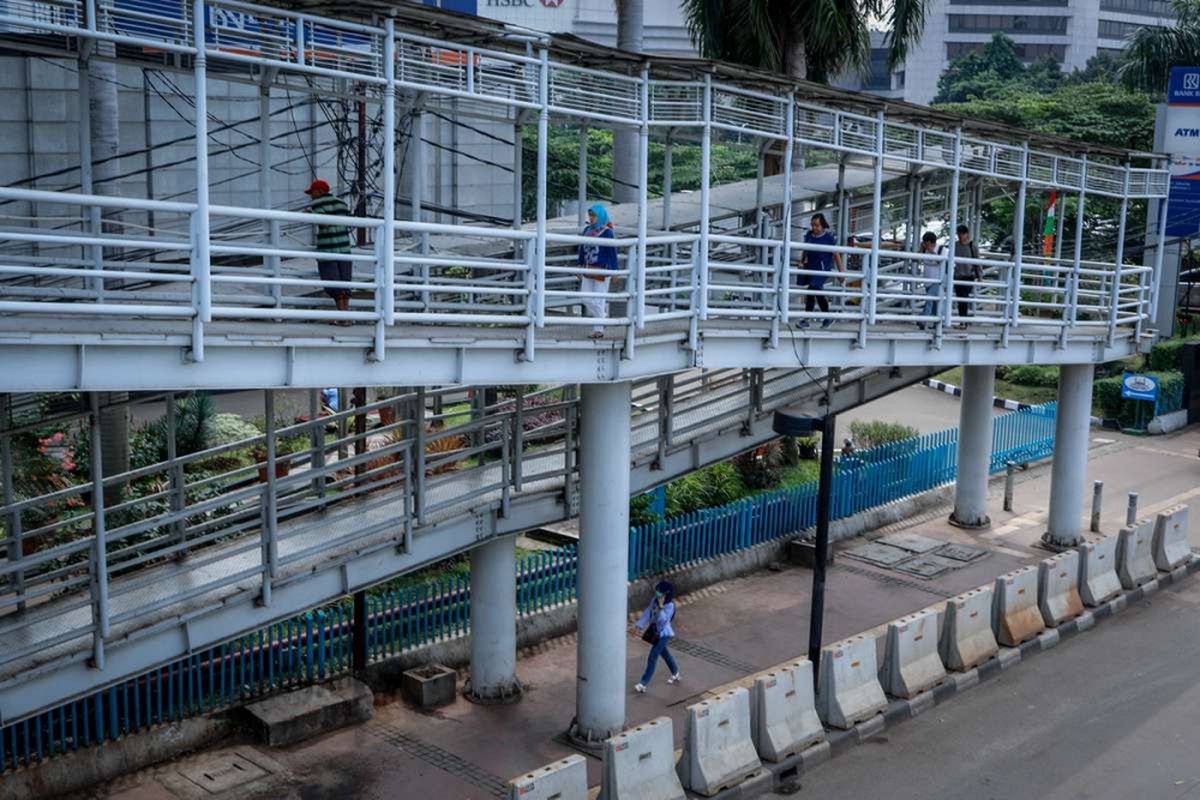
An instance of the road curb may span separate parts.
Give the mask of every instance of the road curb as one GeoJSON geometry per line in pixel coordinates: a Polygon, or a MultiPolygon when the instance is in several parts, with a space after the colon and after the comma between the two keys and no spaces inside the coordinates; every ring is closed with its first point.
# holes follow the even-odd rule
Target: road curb
{"type": "MultiPolygon", "coordinates": [[[[951,384],[931,379],[922,380],[920,385],[957,397],[961,397],[963,391],[961,387],[951,384]]],[[[1035,408],[1038,406],[1009,399],[994,396],[992,402],[993,407],[1005,410],[1016,411],[1021,411],[1035,408]]],[[[1089,417],[1091,426],[1104,427],[1104,420],[1098,417],[1089,417]]]]}

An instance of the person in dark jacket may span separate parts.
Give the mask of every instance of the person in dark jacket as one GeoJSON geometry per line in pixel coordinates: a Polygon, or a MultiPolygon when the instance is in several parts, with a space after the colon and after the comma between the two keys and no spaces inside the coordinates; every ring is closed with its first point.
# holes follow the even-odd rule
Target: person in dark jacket
{"type": "MultiPolygon", "coordinates": [[[[823,274],[806,274],[798,276],[800,285],[805,286],[810,290],[805,297],[805,311],[811,314],[814,310],[814,305],[819,306],[821,312],[826,314],[830,312],[828,298],[825,294],[815,294],[824,290],[827,276],[823,274]]],[[[838,272],[844,271],[841,254],[827,251],[802,251],[801,264],[805,269],[825,273],[833,271],[835,265],[838,272]]],[[[826,217],[821,212],[812,216],[810,222],[810,230],[804,234],[804,242],[834,247],[838,242],[830,229],[826,217]]],[[[832,316],[822,320],[822,328],[828,328],[833,322],[832,316]]],[[[798,328],[809,328],[810,322],[805,318],[799,323],[798,328]]]]}
{"type": "MultiPolygon", "coordinates": [[[[316,248],[318,252],[318,271],[322,282],[352,282],[352,262],[348,260],[322,258],[322,254],[349,254],[351,250],[351,240],[349,228],[342,225],[317,225],[316,236],[316,248]]],[[[309,213],[339,216],[351,216],[351,211],[341,199],[330,193],[330,185],[324,180],[316,178],[305,192],[311,199],[309,213]]],[[[349,311],[350,288],[342,286],[327,286],[324,291],[334,300],[337,311],[349,311]]],[[[337,320],[334,324],[349,325],[348,320],[337,320]]]]}
{"type": "MultiPolygon", "coordinates": [[[[577,265],[582,268],[596,267],[596,271],[582,276],[581,291],[590,294],[582,299],[586,314],[597,321],[607,317],[607,302],[605,296],[609,290],[609,276],[606,272],[618,270],[617,252],[614,245],[589,244],[580,245],[578,250],[577,265]]],[[[615,238],[614,226],[610,221],[606,208],[600,204],[595,204],[588,211],[588,224],[582,231],[583,236],[610,240],[615,238]]],[[[590,338],[602,338],[604,325],[598,323],[593,328],[590,338]]]]}
{"type": "Polygon", "coordinates": [[[672,624],[675,614],[674,588],[670,581],[659,581],[655,588],[655,594],[636,624],[637,631],[643,635],[643,639],[652,644],[645,671],[640,680],[634,687],[636,692],[644,693],[654,674],[658,658],[662,657],[671,673],[671,677],[667,679],[667,684],[674,684],[680,681],[680,674],[676,662],[668,649],[669,641],[675,634],[672,624]]]}

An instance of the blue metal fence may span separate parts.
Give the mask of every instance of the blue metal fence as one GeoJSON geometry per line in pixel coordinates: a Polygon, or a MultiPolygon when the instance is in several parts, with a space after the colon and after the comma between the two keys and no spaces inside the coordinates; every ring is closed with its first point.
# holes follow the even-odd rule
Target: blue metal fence
{"type": "MultiPolygon", "coordinates": [[[[286,620],[15,724],[0,729],[0,773],[36,763],[59,754],[152,729],[160,725],[229,708],[273,693],[347,672],[351,669],[352,631],[350,604],[346,601],[286,620]]],[[[631,529],[629,578],[637,579],[787,536],[816,522],[816,481],[765,493],[738,502],[631,529]]],[[[834,477],[834,518],[840,518],[951,482],[957,471],[957,430],[951,429],[859,453],[855,458],[839,460],[834,477]]],[[[467,633],[471,621],[469,575],[455,574],[418,585],[368,596],[368,656],[372,661],[467,633]]],[[[574,546],[530,553],[517,562],[517,609],[522,616],[577,598],[577,564],[574,546]]],[[[997,417],[993,426],[992,471],[1001,470],[1008,461],[1026,462],[1049,455],[1054,445],[1054,403],[997,417]]]]}

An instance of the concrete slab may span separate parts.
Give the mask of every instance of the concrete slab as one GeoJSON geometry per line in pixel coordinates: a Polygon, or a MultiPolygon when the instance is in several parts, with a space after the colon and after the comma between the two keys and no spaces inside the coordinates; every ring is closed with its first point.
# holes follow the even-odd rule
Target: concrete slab
{"type": "Polygon", "coordinates": [[[933,555],[943,558],[965,563],[974,561],[987,555],[990,551],[986,548],[956,543],[951,543],[942,546],[933,551],[933,555]]]}
{"type": "Polygon", "coordinates": [[[910,532],[901,532],[882,537],[876,542],[920,554],[931,552],[945,545],[945,541],[910,532]]]}
{"type": "Polygon", "coordinates": [[[934,555],[921,555],[893,567],[897,571],[925,578],[930,578],[938,576],[961,565],[959,562],[934,555]]]}
{"type": "Polygon", "coordinates": [[[846,550],[844,555],[870,563],[882,566],[889,567],[912,557],[913,552],[894,546],[877,542],[872,542],[846,550]]]}
{"type": "Polygon", "coordinates": [[[344,678],[325,685],[305,687],[249,705],[243,710],[263,743],[273,746],[284,746],[296,743],[331,730],[371,719],[375,697],[366,685],[352,678],[344,678]]]}

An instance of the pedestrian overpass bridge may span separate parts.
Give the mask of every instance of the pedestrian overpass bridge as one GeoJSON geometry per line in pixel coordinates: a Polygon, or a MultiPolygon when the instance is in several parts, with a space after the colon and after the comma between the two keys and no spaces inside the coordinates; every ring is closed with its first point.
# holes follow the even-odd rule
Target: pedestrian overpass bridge
{"type": "MultiPolygon", "coordinates": [[[[574,41],[382,2],[328,16],[231,0],[196,0],[154,12],[104,0],[51,0],[0,9],[0,35],[8,46],[88,62],[114,59],[176,70],[195,85],[194,183],[180,200],[116,196],[105,189],[85,155],[78,191],[0,186],[0,204],[39,213],[0,212],[0,392],[81,392],[345,386],[529,386],[541,405],[527,407],[523,396],[480,406],[466,424],[430,428],[427,401],[443,389],[413,389],[365,409],[395,408],[399,421],[326,443],[321,421],[275,431],[219,449],[262,448],[258,466],[189,482],[189,466],[222,453],[191,454],[29,498],[14,493],[11,413],[5,421],[0,590],[0,721],[7,723],[283,617],[502,536],[582,512],[580,662],[596,671],[578,715],[586,739],[620,727],[604,643],[623,600],[595,583],[589,565],[620,549],[626,497],[771,439],[771,411],[797,402],[817,415],[858,404],[949,366],[1026,363],[1084,365],[1132,355],[1149,334],[1162,259],[1161,232],[1129,230],[1131,212],[1166,196],[1167,177],[1161,157],[1081,145],[720,64],[624,54],[574,41]],[[320,217],[273,202],[269,177],[255,208],[210,203],[207,85],[212,78],[259,85],[268,107],[273,91],[324,94],[360,101],[382,119],[375,196],[358,217],[320,217]],[[432,222],[416,181],[406,202],[396,193],[397,109],[417,116],[434,110],[537,129],[535,208],[508,227],[432,222]],[[546,174],[550,124],[632,131],[638,138],[638,199],[615,208],[619,261],[606,318],[581,317],[577,225],[550,217],[546,174]],[[351,254],[326,257],[352,264],[349,311],[338,311],[323,293],[307,231],[321,221],[363,232],[351,254]],[[920,233],[968,225],[978,240],[985,209],[1004,198],[1015,208],[1009,243],[983,242],[978,258],[919,252],[920,233]],[[1050,256],[1026,240],[1025,207],[1049,190],[1074,198],[1076,219],[1050,256]],[[712,144],[752,145],[760,154],[757,179],[713,185],[712,144]],[[687,142],[701,147],[700,190],[672,192],[672,148],[687,142]],[[847,270],[820,290],[808,285],[802,255],[836,252],[847,270]],[[815,211],[826,214],[839,237],[836,245],[807,244],[800,234],[815,211]],[[662,142],[663,198],[649,198],[650,141],[662,142]],[[1084,215],[1098,201],[1118,215],[1088,233],[1084,215]],[[308,437],[304,453],[280,455],[278,436],[308,437]],[[589,385],[623,385],[630,396],[600,392],[588,411],[589,385]],[[26,524],[50,503],[79,512],[26,524]],[[152,475],[155,489],[134,498],[125,488],[152,475]],[[817,294],[829,300],[829,311],[805,310],[817,294]],[[528,428],[533,408],[551,420],[528,428]],[[968,264],[982,277],[956,278],[968,264]]],[[[91,423],[93,452],[101,452],[99,397],[74,412],[91,423]]],[[[512,169],[516,198],[524,189],[519,148],[512,169]]],[[[263,133],[260,171],[270,173],[269,133],[263,133]]],[[[619,564],[605,562],[609,583],[625,581],[619,564]]],[[[580,155],[580,197],[586,199],[587,159],[580,155]]],[[[1074,421],[1082,402],[1076,397],[1059,416],[1074,421]]],[[[86,128],[87,90],[78,93],[86,128]]]]}

